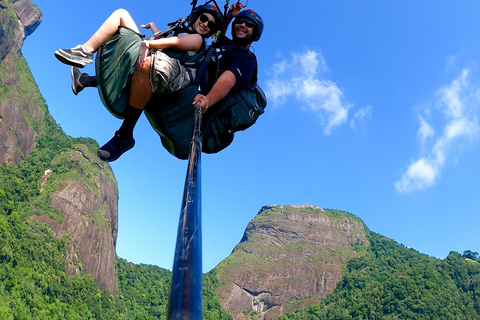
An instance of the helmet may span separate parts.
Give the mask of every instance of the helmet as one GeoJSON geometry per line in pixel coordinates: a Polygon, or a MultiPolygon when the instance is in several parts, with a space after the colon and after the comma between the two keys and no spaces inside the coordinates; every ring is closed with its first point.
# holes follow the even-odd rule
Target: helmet
{"type": "Polygon", "coordinates": [[[252,37],[252,41],[258,41],[260,38],[262,34],[264,27],[263,19],[257,13],[252,10],[243,10],[238,14],[233,23],[234,24],[235,24],[235,20],[241,17],[245,17],[253,21],[256,25],[256,27],[253,32],[252,37]]]}
{"type": "Polygon", "coordinates": [[[223,17],[218,8],[219,7],[209,4],[205,4],[205,5],[197,7],[196,7],[187,19],[189,24],[192,25],[195,23],[202,13],[206,12],[211,14],[215,19],[215,22],[216,30],[211,30],[212,32],[210,33],[215,33],[216,31],[220,29],[223,23],[223,17]]]}

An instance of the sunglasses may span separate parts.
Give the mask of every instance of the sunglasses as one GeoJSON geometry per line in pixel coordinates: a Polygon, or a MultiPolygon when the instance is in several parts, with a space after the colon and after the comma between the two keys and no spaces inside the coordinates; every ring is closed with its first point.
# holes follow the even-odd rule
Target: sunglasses
{"type": "Polygon", "coordinates": [[[208,22],[207,25],[210,30],[214,30],[215,28],[215,22],[210,20],[209,19],[207,15],[203,14],[199,17],[199,18],[202,23],[208,22]]]}
{"type": "Polygon", "coordinates": [[[255,23],[252,21],[248,19],[244,18],[240,17],[242,18],[237,18],[234,22],[234,24],[240,24],[244,23],[247,28],[253,28],[255,27],[255,23]]]}

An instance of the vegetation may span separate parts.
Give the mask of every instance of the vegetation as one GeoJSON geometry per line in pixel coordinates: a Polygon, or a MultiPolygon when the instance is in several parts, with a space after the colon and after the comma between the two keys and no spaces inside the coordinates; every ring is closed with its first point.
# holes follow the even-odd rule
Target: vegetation
{"type": "Polygon", "coordinates": [[[321,304],[280,317],[279,320],[356,319],[478,319],[480,315],[480,265],[477,253],[466,250],[463,256],[452,251],[444,261],[423,255],[411,249],[406,248],[391,240],[370,232],[369,239],[371,246],[367,254],[348,263],[348,272],[338,284],[335,290],[323,300],[321,304]]]}
{"type": "MultiPolygon", "coordinates": [[[[49,194],[59,187],[58,183],[65,177],[88,177],[95,168],[84,167],[76,161],[72,161],[68,155],[73,153],[79,148],[90,156],[98,146],[92,139],[73,139],[66,136],[49,116],[42,130],[46,133],[41,135],[34,151],[17,165],[0,167],[0,319],[166,319],[171,272],[154,266],[136,265],[118,258],[119,293],[117,297],[100,290],[90,274],[67,275],[65,264],[67,235],[60,239],[53,236],[48,226],[29,220],[32,215],[46,215],[61,222],[63,218],[58,210],[50,205],[49,194]],[[53,171],[44,187],[40,183],[47,167],[53,171]]],[[[204,287],[204,320],[229,319],[228,313],[220,307],[219,299],[215,294],[215,276],[205,274],[204,287]]]]}
{"type": "MultiPolygon", "coordinates": [[[[42,115],[33,119],[27,116],[27,120],[35,132],[35,148],[30,155],[25,155],[19,164],[0,166],[0,320],[87,319],[166,319],[171,272],[154,266],[132,264],[122,259],[117,260],[119,283],[119,295],[114,295],[100,290],[90,274],[79,273],[69,277],[65,265],[67,242],[71,234],[65,234],[62,239],[54,237],[50,228],[29,218],[33,215],[47,215],[61,223],[64,218],[60,212],[50,204],[50,194],[59,188],[66,179],[84,179],[90,192],[96,196],[98,191],[88,179],[97,175],[98,167],[73,160],[73,156],[79,149],[86,157],[93,158],[99,144],[90,139],[76,139],[66,136],[50,115],[33,81],[23,58],[19,54],[12,57],[16,71],[21,72],[13,86],[29,97],[25,105],[35,109],[37,115],[42,115]],[[45,170],[52,170],[45,183],[45,170]]],[[[216,279],[211,275],[205,275],[204,286],[204,319],[231,319],[221,307],[215,289],[216,279]]],[[[22,97],[9,94],[16,90],[11,90],[0,81],[0,96],[8,101],[22,97]]],[[[10,71],[0,64],[0,75],[10,71]]],[[[108,170],[103,170],[106,175],[114,175],[108,170]]],[[[96,212],[98,216],[104,213],[96,212]]]]}
{"type": "MultiPolygon", "coordinates": [[[[90,275],[80,274],[68,276],[65,269],[65,240],[53,237],[49,229],[42,224],[29,222],[16,213],[0,215],[0,319],[12,320],[17,319],[145,319],[166,319],[166,313],[171,275],[170,271],[153,266],[132,264],[118,258],[119,292],[118,297],[101,291],[90,275]]],[[[212,275],[205,275],[204,284],[204,320],[231,319],[221,307],[219,301],[214,292],[216,280],[212,275]]]]}

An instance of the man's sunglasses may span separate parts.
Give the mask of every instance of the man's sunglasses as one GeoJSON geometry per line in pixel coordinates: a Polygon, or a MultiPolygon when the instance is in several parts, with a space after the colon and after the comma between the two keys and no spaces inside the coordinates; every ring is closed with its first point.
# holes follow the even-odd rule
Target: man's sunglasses
{"type": "Polygon", "coordinates": [[[208,22],[207,25],[210,30],[214,30],[215,28],[215,22],[214,22],[210,20],[209,19],[207,15],[203,14],[199,18],[202,23],[208,22]]]}
{"type": "Polygon", "coordinates": [[[241,17],[242,18],[237,18],[234,22],[234,24],[240,24],[244,23],[247,28],[253,28],[255,27],[255,23],[252,21],[248,19],[241,17]]]}

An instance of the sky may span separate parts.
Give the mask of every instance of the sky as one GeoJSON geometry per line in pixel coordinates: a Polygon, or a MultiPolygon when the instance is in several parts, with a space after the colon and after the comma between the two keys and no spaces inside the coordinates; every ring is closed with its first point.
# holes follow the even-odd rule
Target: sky
{"type": "MultiPolygon", "coordinates": [[[[229,255],[241,239],[248,224],[263,206],[307,204],[350,212],[363,220],[369,229],[427,255],[443,259],[451,252],[480,251],[478,227],[480,223],[480,23],[480,2],[471,0],[459,1],[382,1],[378,0],[324,1],[249,0],[247,7],[258,12],[266,22],[263,36],[253,47],[259,66],[259,84],[265,91],[268,101],[266,111],[252,128],[237,134],[231,146],[215,155],[202,154],[202,193],[203,271],[208,272],[229,255]]],[[[68,2],[57,0],[36,0],[36,4],[43,13],[43,21],[34,33],[26,39],[22,51],[53,117],[67,135],[74,137],[90,137],[102,145],[110,139],[121,123],[104,108],[95,88],[87,88],[77,96],[71,92],[69,67],[55,60],[54,51],[84,43],[116,8],[127,8],[138,25],[153,21],[160,27],[187,15],[190,9],[190,1],[96,1],[68,2]]],[[[136,146],[111,165],[119,187],[119,226],[116,251],[118,256],[131,262],[155,265],[171,270],[187,163],[172,156],[163,149],[158,136],[142,116],[134,132],[136,146]]],[[[87,65],[83,72],[94,73],[94,65],[87,65]]]]}

